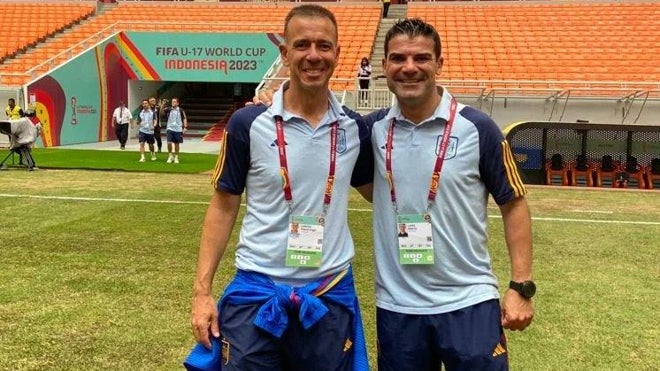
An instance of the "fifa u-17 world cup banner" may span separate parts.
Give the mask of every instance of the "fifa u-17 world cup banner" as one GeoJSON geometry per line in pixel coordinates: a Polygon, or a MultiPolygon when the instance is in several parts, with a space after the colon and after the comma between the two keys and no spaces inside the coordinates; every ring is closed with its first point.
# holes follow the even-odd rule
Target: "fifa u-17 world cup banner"
{"type": "Polygon", "coordinates": [[[228,82],[259,83],[279,53],[278,46],[282,37],[276,34],[192,33],[160,33],[126,32],[120,34],[118,41],[122,55],[130,66],[142,80],[228,82]]]}

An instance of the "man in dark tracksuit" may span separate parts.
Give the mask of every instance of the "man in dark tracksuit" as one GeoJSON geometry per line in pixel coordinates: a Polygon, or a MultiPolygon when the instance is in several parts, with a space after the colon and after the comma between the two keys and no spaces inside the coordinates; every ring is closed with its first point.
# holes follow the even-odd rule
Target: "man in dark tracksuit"
{"type": "Polygon", "coordinates": [[[162,148],[161,130],[160,121],[160,107],[156,103],[156,97],[150,97],[148,101],[154,113],[154,118],[155,122],[154,129],[154,136],[156,143],[158,152],[161,152],[162,148]]]}

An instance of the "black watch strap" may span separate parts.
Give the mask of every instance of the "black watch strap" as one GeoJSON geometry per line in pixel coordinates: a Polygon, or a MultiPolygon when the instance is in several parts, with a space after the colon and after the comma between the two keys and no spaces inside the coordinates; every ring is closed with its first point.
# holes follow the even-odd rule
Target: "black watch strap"
{"type": "Polygon", "coordinates": [[[535,295],[536,291],[536,286],[534,282],[535,281],[527,280],[522,282],[510,281],[509,284],[509,288],[519,293],[523,297],[529,299],[535,295]]]}

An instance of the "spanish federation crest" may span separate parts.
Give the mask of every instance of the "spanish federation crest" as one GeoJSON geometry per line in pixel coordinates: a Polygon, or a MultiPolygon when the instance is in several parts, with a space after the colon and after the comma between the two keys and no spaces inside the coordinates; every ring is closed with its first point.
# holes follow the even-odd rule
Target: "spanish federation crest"
{"type": "Polygon", "coordinates": [[[346,133],[345,129],[338,129],[337,134],[337,150],[336,148],[337,153],[344,153],[347,149],[347,144],[346,133]]]}
{"type": "MultiPolygon", "coordinates": [[[[458,139],[457,137],[450,136],[449,142],[447,146],[447,150],[444,159],[451,159],[455,157],[457,153],[458,139]]],[[[437,138],[436,142],[435,151],[436,155],[439,155],[440,151],[440,146],[442,139],[443,135],[439,135],[437,138]]]]}

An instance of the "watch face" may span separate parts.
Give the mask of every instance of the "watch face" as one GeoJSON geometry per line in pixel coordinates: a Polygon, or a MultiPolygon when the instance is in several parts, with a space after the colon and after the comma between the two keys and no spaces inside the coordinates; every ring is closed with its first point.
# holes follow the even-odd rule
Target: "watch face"
{"type": "Polygon", "coordinates": [[[527,298],[529,298],[533,297],[536,291],[536,286],[534,282],[532,281],[524,281],[522,284],[522,295],[527,298]]]}

